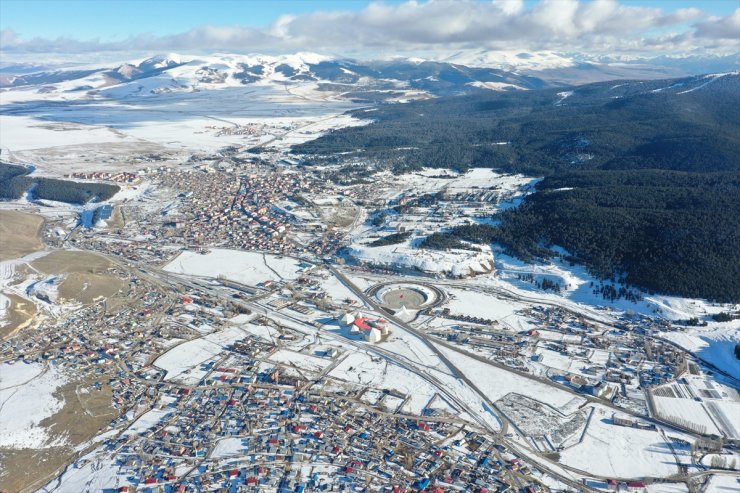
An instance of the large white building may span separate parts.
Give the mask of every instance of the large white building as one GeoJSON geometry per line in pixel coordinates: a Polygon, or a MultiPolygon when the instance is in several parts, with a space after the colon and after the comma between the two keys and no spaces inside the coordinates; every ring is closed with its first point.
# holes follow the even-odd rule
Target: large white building
{"type": "Polygon", "coordinates": [[[368,342],[375,343],[379,342],[385,337],[389,335],[389,331],[386,320],[382,319],[378,319],[374,320],[359,313],[346,313],[338,318],[339,324],[344,327],[348,327],[350,335],[357,335],[362,334],[363,339],[368,342]]]}

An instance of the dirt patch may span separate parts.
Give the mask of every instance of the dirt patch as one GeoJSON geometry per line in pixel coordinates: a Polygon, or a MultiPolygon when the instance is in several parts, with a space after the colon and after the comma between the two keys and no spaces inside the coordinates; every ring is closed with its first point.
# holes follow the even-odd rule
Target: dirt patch
{"type": "Polygon", "coordinates": [[[58,250],[33,261],[30,265],[35,269],[46,275],[57,275],[62,277],[59,287],[59,295],[61,299],[84,304],[90,304],[105,298],[109,298],[121,293],[125,295],[126,282],[117,274],[111,272],[112,263],[104,257],[91,252],[58,250]]]}
{"type": "Polygon", "coordinates": [[[0,326],[0,339],[7,339],[31,323],[36,313],[36,308],[33,303],[17,295],[8,293],[2,293],[10,302],[5,318],[5,323],[0,326]]]}
{"type": "Polygon", "coordinates": [[[40,238],[40,232],[44,221],[43,217],[33,214],[24,213],[16,211],[10,211],[0,210],[0,261],[18,258],[22,257],[30,253],[41,250],[44,246],[40,238]]]}
{"type": "Polygon", "coordinates": [[[54,251],[47,255],[31,262],[31,266],[45,274],[50,275],[57,275],[71,273],[75,273],[104,274],[112,265],[110,261],[104,257],[93,253],[80,251],[63,251],[54,251]]]}
{"type": "Polygon", "coordinates": [[[74,447],[89,440],[110,423],[118,414],[111,404],[112,391],[108,385],[102,385],[99,390],[92,387],[94,380],[90,378],[85,381],[66,384],[56,392],[54,396],[63,398],[65,403],[60,411],[40,423],[49,430],[52,440],[61,437],[66,437],[67,445],[41,449],[14,449],[0,448],[0,462],[4,466],[0,471],[0,489],[11,491],[20,491],[24,489],[38,489],[51,479],[51,475],[71,461],[75,459],[74,447]]]}
{"type": "Polygon", "coordinates": [[[112,230],[117,229],[122,229],[125,225],[122,213],[119,206],[115,206],[112,213],[110,218],[107,222],[107,227],[112,230]]]}
{"type": "Polygon", "coordinates": [[[66,277],[59,285],[59,296],[66,300],[74,301],[85,304],[89,304],[94,302],[103,298],[108,298],[113,296],[123,289],[125,283],[120,279],[111,275],[74,272],[66,277]]]}
{"type": "Polygon", "coordinates": [[[345,228],[351,226],[361,212],[358,208],[352,205],[337,205],[339,206],[323,207],[319,208],[322,219],[322,221],[329,225],[340,228],[345,228]]]}
{"type": "Polygon", "coordinates": [[[409,309],[417,309],[426,303],[427,299],[426,295],[421,291],[410,288],[399,288],[388,291],[383,297],[384,304],[393,309],[400,309],[401,307],[405,307],[409,309]]]}

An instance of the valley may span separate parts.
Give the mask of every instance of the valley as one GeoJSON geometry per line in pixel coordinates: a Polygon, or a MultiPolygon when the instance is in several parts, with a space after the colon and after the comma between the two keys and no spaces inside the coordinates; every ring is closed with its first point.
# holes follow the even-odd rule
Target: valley
{"type": "MultiPolygon", "coordinates": [[[[718,103],[705,110],[728,120],[723,131],[688,120],[664,130],[666,137],[711,135],[718,143],[710,157],[726,169],[711,175],[703,162],[681,159],[674,147],[657,149],[648,178],[620,160],[654,136],[636,123],[628,144],[618,140],[620,119],[580,145],[583,129],[605,119],[603,108],[614,103],[606,85],[578,86],[571,93],[530,76],[437,63],[352,64],[303,53],[292,56],[160,56],[116,65],[25,76],[0,91],[0,139],[3,183],[23,177],[0,207],[0,488],[21,492],[142,491],[505,491],[546,492],[565,491],[718,492],[734,479],[739,439],[740,383],[735,352],[740,336],[734,269],[735,122],[718,103]],[[624,205],[605,202],[653,199],[645,214],[662,215],[676,203],[660,203],[657,188],[673,195],[685,180],[708,180],[689,201],[694,212],[713,216],[728,241],[701,275],[718,279],[716,292],[654,289],[598,269],[577,239],[624,205]],[[594,217],[567,216],[573,195],[609,209],[594,217]],[[719,181],[725,189],[705,210],[701,205],[719,181]],[[541,196],[559,195],[539,208],[541,196]],[[712,270],[724,264],[727,280],[712,270]]],[[[709,78],[631,83],[612,94],[619,104],[651,104],[658,122],[672,118],[684,107],[650,99],[680,83],[690,105],[711,101],[717,89],[737,97],[737,73],[709,78]]],[[[694,237],[712,252],[718,230],[694,224],[694,237]]],[[[598,230],[593,237],[609,238],[602,251],[621,239],[598,230]]]]}

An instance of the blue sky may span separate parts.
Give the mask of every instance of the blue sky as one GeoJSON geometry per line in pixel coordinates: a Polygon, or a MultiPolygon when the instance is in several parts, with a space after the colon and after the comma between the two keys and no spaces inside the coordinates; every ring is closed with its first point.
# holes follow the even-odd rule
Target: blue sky
{"type": "Polygon", "coordinates": [[[10,28],[28,37],[46,37],[73,36],[79,38],[121,39],[135,34],[148,33],[163,35],[185,31],[205,24],[216,25],[241,25],[255,27],[266,27],[282,14],[301,14],[319,10],[359,10],[368,5],[368,1],[352,0],[331,0],[309,1],[287,0],[56,0],[1,0],[0,5],[0,29],[10,28]]]}
{"type": "MultiPolygon", "coordinates": [[[[302,14],[318,11],[344,10],[359,11],[370,3],[365,0],[132,0],[1,0],[0,5],[0,29],[10,28],[26,37],[74,37],[78,39],[98,38],[102,40],[116,40],[143,33],[162,35],[173,34],[204,25],[239,25],[255,27],[266,27],[283,14],[302,14]]],[[[740,1],[732,0],[621,0],[621,4],[659,8],[668,11],[692,7],[698,7],[714,15],[727,15],[740,5],[740,1]]],[[[385,0],[386,5],[404,3],[399,0],[385,0]]],[[[529,0],[525,2],[527,8],[536,5],[537,1],[529,0]]]]}
{"type": "Polygon", "coordinates": [[[120,52],[309,51],[340,53],[374,53],[455,50],[461,49],[581,51],[614,54],[641,52],[666,53],[705,51],[737,52],[740,41],[740,0],[437,0],[423,1],[387,0],[375,3],[362,0],[0,0],[0,53],[85,53],[120,52]]]}

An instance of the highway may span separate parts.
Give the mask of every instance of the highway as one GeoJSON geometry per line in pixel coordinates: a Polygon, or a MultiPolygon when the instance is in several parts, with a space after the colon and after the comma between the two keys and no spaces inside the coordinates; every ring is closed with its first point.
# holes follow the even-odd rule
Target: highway
{"type": "MultiPolygon", "coordinates": [[[[538,451],[506,437],[511,422],[507,417],[466,374],[451,361],[440,348],[457,352],[485,363],[584,398],[588,401],[612,408],[616,411],[645,419],[645,417],[617,407],[606,401],[574,392],[547,379],[520,372],[515,372],[510,368],[497,362],[467,352],[435,337],[430,336],[388,313],[375,301],[334,266],[328,263],[324,266],[356,296],[370,308],[381,314],[400,329],[419,340],[437,357],[444,367],[436,368],[422,366],[406,357],[384,349],[380,346],[350,339],[330,331],[321,331],[323,337],[332,338],[378,356],[415,374],[429,383],[444,397],[466,412],[488,436],[494,444],[505,446],[519,456],[533,463],[535,467],[557,479],[575,490],[593,491],[574,477],[596,477],[590,473],[560,464],[553,464],[538,451]],[[435,370],[444,372],[444,368],[452,376],[474,393],[501,425],[501,429],[497,429],[481,416],[479,409],[472,408],[470,403],[464,401],[450,389],[448,385],[431,373],[435,370]]],[[[257,300],[237,300],[218,285],[184,276],[168,273],[156,267],[134,267],[139,275],[163,289],[188,290],[197,290],[248,309],[307,335],[316,335],[317,328],[305,320],[261,306],[257,300]]],[[[517,487],[523,487],[532,482],[533,479],[512,472],[517,487]]],[[[658,420],[652,420],[662,425],[658,420]]]]}

